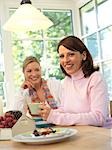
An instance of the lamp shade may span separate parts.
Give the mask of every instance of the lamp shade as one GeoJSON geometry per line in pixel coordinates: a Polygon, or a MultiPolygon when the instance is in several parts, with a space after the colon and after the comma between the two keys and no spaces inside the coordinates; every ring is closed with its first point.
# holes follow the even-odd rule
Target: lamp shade
{"type": "Polygon", "coordinates": [[[22,4],[9,19],[4,25],[3,28],[4,30],[14,32],[30,31],[34,31],[38,30],[43,29],[43,30],[48,28],[53,25],[52,21],[47,18],[47,17],[43,15],[43,13],[38,10],[30,4],[29,4],[25,3],[27,4],[22,4]]]}

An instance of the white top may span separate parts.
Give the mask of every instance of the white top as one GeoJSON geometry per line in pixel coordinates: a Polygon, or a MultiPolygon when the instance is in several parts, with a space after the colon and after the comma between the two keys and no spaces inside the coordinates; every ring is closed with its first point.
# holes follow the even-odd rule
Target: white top
{"type": "MultiPolygon", "coordinates": [[[[16,93],[14,104],[12,109],[15,110],[19,110],[23,112],[24,112],[24,108],[26,104],[26,102],[25,98],[26,100],[25,96],[27,95],[28,97],[29,93],[29,90],[27,89],[20,88],[17,94],[16,93]]],[[[47,80],[47,84],[49,89],[51,93],[51,94],[57,102],[59,105],[60,101],[60,97],[61,93],[60,94],[61,88],[61,86],[60,81],[54,78],[51,78],[47,80]]]]}

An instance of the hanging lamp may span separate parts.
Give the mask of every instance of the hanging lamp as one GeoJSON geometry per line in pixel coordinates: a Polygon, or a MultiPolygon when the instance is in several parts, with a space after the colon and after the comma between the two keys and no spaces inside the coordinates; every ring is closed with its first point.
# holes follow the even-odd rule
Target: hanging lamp
{"type": "Polygon", "coordinates": [[[34,7],[33,8],[32,4],[30,0],[22,0],[20,4],[21,4],[20,6],[15,12],[4,25],[3,28],[3,29],[7,31],[14,32],[36,31],[42,29],[44,30],[48,28],[53,25],[52,21],[48,19],[45,15],[34,7]]]}

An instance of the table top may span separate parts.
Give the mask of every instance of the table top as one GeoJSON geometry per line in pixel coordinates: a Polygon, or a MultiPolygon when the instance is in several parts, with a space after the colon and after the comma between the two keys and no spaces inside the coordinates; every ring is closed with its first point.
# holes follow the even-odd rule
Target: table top
{"type": "Polygon", "coordinates": [[[32,145],[20,143],[12,141],[0,141],[0,150],[21,150],[19,149],[24,150],[111,150],[112,148],[112,129],[107,129],[99,127],[87,126],[71,126],[66,128],[73,128],[78,130],[78,133],[73,137],[66,140],[62,142],[52,144],[42,145],[32,145]]]}

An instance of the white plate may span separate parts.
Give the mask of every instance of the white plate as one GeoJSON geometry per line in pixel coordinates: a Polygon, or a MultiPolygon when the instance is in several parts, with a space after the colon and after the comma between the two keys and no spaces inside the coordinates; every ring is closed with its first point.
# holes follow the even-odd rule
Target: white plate
{"type": "Polygon", "coordinates": [[[0,128],[0,141],[3,140],[1,141],[5,140],[3,141],[7,140],[10,140],[12,137],[12,129],[10,128],[0,128]]]}
{"type": "Polygon", "coordinates": [[[29,134],[27,133],[18,135],[12,138],[13,141],[18,142],[30,144],[47,144],[60,142],[65,140],[75,135],[76,135],[77,131],[76,129],[68,128],[54,128],[52,129],[56,129],[56,133],[51,134],[46,136],[39,136],[35,137],[31,135],[33,134],[29,133],[29,134]]]}
{"type": "Polygon", "coordinates": [[[0,137],[0,141],[6,141],[11,140],[11,137],[5,137],[7,138],[2,137],[4,138],[0,137]]]}

